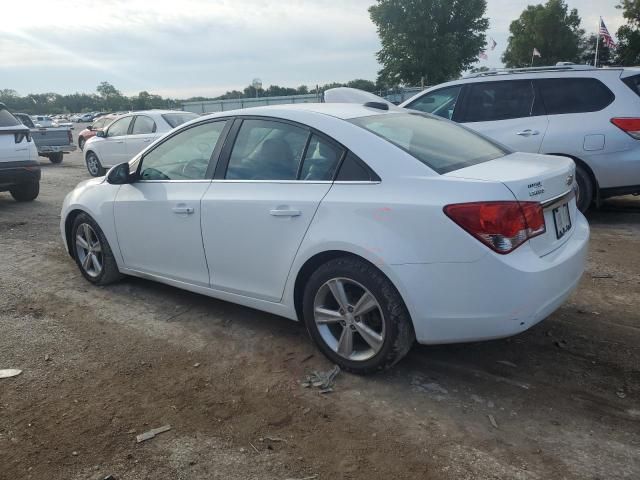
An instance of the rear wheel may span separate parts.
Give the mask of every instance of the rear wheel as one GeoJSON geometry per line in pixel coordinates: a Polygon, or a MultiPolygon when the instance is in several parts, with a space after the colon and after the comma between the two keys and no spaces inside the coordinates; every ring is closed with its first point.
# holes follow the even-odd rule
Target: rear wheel
{"type": "Polygon", "coordinates": [[[87,169],[91,176],[95,177],[99,177],[105,175],[105,170],[102,166],[97,156],[94,152],[88,152],[86,156],[86,163],[87,169]]]}
{"type": "Polygon", "coordinates": [[[577,198],[577,205],[580,211],[584,213],[589,209],[593,201],[594,191],[594,185],[591,176],[584,168],[577,164],[576,169],[576,179],[578,187],[577,198]]]}
{"type": "Polygon", "coordinates": [[[330,261],[320,267],[310,278],[305,288],[303,303],[304,320],[311,337],[326,356],[342,368],[353,373],[365,374],[391,367],[406,355],[415,339],[410,317],[402,299],[392,283],[374,266],[362,260],[350,257],[342,257],[330,261]]]}
{"type": "Polygon", "coordinates": [[[83,151],[86,140],[82,137],[81,136],[78,140],[78,145],[80,150],[83,151]]]}
{"type": "Polygon", "coordinates": [[[56,152],[48,155],[49,160],[54,164],[58,164],[62,162],[63,160],[63,152],[56,152]]]}
{"type": "Polygon", "coordinates": [[[106,237],[96,222],[88,215],[83,213],[77,216],[74,221],[72,228],[71,246],[73,250],[75,261],[84,277],[90,282],[99,285],[106,285],[114,282],[122,278],[122,274],[120,273],[106,237]]]}
{"type": "Polygon", "coordinates": [[[38,197],[39,193],[39,182],[32,182],[30,183],[20,184],[15,186],[10,189],[10,193],[15,200],[21,202],[33,201],[38,197]]]}

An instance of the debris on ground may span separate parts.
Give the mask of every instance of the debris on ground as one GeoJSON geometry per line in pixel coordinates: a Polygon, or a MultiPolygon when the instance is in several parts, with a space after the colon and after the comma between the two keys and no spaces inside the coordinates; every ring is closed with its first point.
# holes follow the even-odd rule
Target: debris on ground
{"type": "Polygon", "coordinates": [[[322,393],[329,393],[332,389],[335,378],[341,370],[336,364],[332,369],[325,372],[319,372],[315,371],[310,375],[306,376],[304,380],[301,382],[303,387],[307,388],[312,387],[319,388],[322,393]]]}
{"type": "Polygon", "coordinates": [[[304,363],[314,357],[314,354],[310,354],[308,355],[302,359],[300,363],[304,363]]]}
{"type": "Polygon", "coordinates": [[[15,369],[0,369],[0,379],[14,377],[21,374],[23,370],[15,369]]]}
{"type": "Polygon", "coordinates": [[[254,450],[257,454],[260,454],[260,451],[252,444],[254,443],[249,442],[249,444],[254,450]]]}
{"type": "Polygon", "coordinates": [[[508,366],[513,368],[517,368],[517,366],[515,363],[505,360],[500,360],[495,363],[497,363],[508,366]]]}
{"type": "Polygon", "coordinates": [[[267,436],[259,439],[260,442],[264,442],[266,441],[275,443],[280,442],[286,442],[286,439],[275,437],[271,437],[267,436]]]}
{"type": "Polygon", "coordinates": [[[613,278],[613,275],[611,274],[593,274],[590,276],[594,279],[609,279],[613,278]]]}
{"type": "Polygon", "coordinates": [[[496,421],[493,415],[489,414],[488,417],[489,420],[491,424],[494,428],[498,429],[498,426],[496,421]]]}
{"type": "Polygon", "coordinates": [[[619,389],[616,393],[617,396],[622,399],[626,398],[626,394],[623,389],[619,389]]]}
{"type": "Polygon", "coordinates": [[[293,478],[287,478],[284,480],[313,480],[317,478],[318,477],[317,473],[316,475],[314,475],[302,478],[297,478],[299,479],[293,478]]]}
{"type": "Polygon", "coordinates": [[[200,367],[201,364],[198,362],[196,363],[195,364],[194,362],[193,367],[196,368],[200,367]]]}
{"type": "Polygon", "coordinates": [[[163,433],[171,429],[171,425],[164,425],[164,426],[153,429],[143,433],[139,435],[138,434],[136,438],[137,444],[153,438],[158,434],[163,433]]]}
{"type": "Polygon", "coordinates": [[[49,354],[45,354],[44,359],[45,362],[47,362],[51,361],[51,358],[49,354]]]}

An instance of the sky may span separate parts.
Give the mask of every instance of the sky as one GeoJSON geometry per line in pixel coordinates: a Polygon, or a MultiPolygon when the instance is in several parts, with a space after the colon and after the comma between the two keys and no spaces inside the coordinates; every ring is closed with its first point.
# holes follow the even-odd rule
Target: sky
{"type": "MultiPolygon", "coordinates": [[[[0,40],[0,89],[11,88],[22,94],[52,92],[63,93],[92,92],[101,81],[108,81],[128,96],[143,91],[178,98],[219,95],[228,90],[245,88],[255,78],[260,78],[265,87],[272,84],[291,87],[348,81],[356,78],[375,79],[380,68],[374,56],[381,46],[367,10],[373,0],[73,0],[32,0],[21,2],[4,0],[0,40]]],[[[487,36],[494,38],[498,45],[480,65],[501,67],[500,58],[507,44],[509,24],[529,5],[543,2],[522,0],[488,0],[487,16],[491,20],[487,36]]],[[[599,15],[603,17],[612,35],[624,21],[620,12],[615,7],[619,0],[566,0],[571,8],[577,8],[588,33],[595,32],[599,15]]]]}

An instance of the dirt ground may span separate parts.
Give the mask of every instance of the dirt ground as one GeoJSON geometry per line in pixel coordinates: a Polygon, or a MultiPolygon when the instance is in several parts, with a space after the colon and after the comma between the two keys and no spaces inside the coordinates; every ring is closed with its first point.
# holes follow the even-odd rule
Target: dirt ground
{"type": "Polygon", "coordinates": [[[0,194],[0,368],[22,368],[21,376],[0,380],[0,479],[7,479],[140,479],[600,479],[640,479],[640,200],[630,196],[608,201],[601,210],[591,213],[592,237],[588,268],[574,297],[547,320],[517,337],[484,343],[416,348],[390,372],[366,378],[340,373],[333,393],[322,395],[299,384],[309,372],[332,367],[314,348],[300,325],[284,319],[140,279],[129,279],[102,289],[87,284],[63,249],[58,228],[61,200],[87,173],[79,152],[55,166],[42,159],[43,178],[39,200],[29,204],[16,204],[7,193],[0,194]],[[172,430],[137,445],[135,435],[168,424],[172,430]]]}

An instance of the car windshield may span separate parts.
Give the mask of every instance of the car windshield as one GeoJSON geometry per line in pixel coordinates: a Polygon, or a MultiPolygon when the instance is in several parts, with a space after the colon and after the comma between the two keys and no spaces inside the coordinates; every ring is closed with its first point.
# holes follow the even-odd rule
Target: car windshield
{"type": "Polygon", "coordinates": [[[177,113],[162,114],[162,116],[167,123],[173,128],[174,128],[184,123],[193,119],[198,118],[197,114],[189,112],[175,112],[177,113]]]}
{"type": "Polygon", "coordinates": [[[0,127],[10,127],[15,126],[22,125],[22,123],[12,115],[9,111],[2,107],[0,107],[0,127]]]}
{"type": "Polygon", "coordinates": [[[428,115],[417,113],[390,113],[381,115],[362,117],[349,120],[353,123],[377,135],[404,150],[438,173],[442,174],[498,158],[510,153],[505,149],[477,134],[452,122],[428,115]]]}

